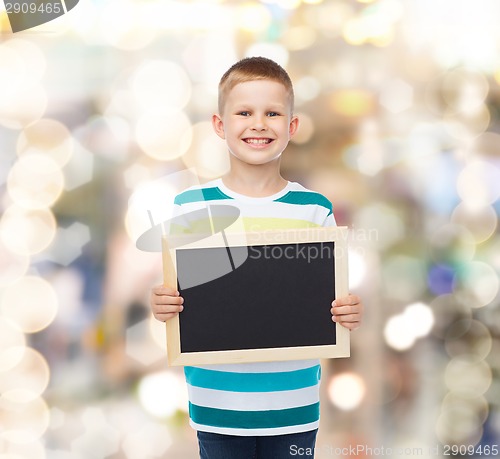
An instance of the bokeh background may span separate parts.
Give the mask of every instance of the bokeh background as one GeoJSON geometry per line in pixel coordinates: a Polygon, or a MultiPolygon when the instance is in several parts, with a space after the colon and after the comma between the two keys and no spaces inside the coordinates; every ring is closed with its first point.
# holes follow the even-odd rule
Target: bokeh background
{"type": "Polygon", "coordinates": [[[337,222],[350,227],[350,289],[363,297],[366,313],[363,327],[352,334],[352,358],[323,362],[322,413],[316,457],[443,457],[455,451],[469,457],[497,456],[500,443],[500,235],[497,223],[500,206],[500,3],[496,0],[274,0],[260,1],[82,0],[72,11],[52,22],[12,35],[3,5],[0,20],[0,459],[102,459],[197,458],[196,437],[187,423],[187,406],[182,369],[166,367],[164,326],[153,320],[148,308],[150,286],[161,281],[160,255],[136,250],[135,239],[160,218],[185,178],[203,182],[222,175],[229,165],[223,143],[211,131],[210,116],[216,108],[217,84],[222,73],[239,58],[259,54],[275,59],[288,70],[294,82],[300,130],[283,157],[283,175],[325,194],[333,203],[337,222]]]}

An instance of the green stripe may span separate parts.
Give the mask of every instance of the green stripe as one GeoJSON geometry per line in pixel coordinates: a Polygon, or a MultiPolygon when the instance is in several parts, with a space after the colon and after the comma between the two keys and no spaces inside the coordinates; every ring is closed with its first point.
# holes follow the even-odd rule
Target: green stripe
{"type": "Polygon", "coordinates": [[[318,421],[320,412],[318,403],[301,407],[290,408],[281,410],[257,411],[238,411],[212,408],[204,407],[189,403],[189,410],[190,418],[197,424],[220,427],[246,429],[273,428],[306,424],[318,421]]]}
{"type": "Polygon", "coordinates": [[[225,372],[193,367],[185,367],[185,374],[188,384],[202,388],[236,392],[268,392],[277,391],[294,390],[317,385],[321,376],[321,368],[319,364],[309,368],[285,372],[265,373],[247,373],[225,372]]]}
{"type": "Polygon", "coordinates": [[[185,191],[176,196],[174,203],[180,205],[188,203],[198,202],[203,201],[209,201],[229,199],[233,199],[225,194],[217,187],[210,188],[205,188],[185,191]]]}
{"type": "Polygon", "coordinates": [[[318,193],[313,192],[297,191],[290,191],[280,198],[275,200],[274,202],[280,202],[289,204],[308,205],[318,205],[323,207],[330,211],[328,215],[333,214],[332,204],[327,198],[322,195],[318,193]]]}

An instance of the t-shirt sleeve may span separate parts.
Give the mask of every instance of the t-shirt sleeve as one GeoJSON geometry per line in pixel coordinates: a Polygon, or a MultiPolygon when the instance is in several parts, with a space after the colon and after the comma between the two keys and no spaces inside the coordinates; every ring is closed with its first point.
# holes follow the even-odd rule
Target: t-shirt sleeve
{"type": "Polygon", "coordinates": [[[327,214],[322,224],[323,227],[328,227],[337,226],[333,211],[333,206],[330,201],[325,199],[329,204],[329,208],[327,210],[327,214]]]}
{"type": "Polygon", "coordinates": [[[335,218],[333,213],[330,213],[325,219],[322,225],[324,227],[330,227],[337,226],[335,218]]]}

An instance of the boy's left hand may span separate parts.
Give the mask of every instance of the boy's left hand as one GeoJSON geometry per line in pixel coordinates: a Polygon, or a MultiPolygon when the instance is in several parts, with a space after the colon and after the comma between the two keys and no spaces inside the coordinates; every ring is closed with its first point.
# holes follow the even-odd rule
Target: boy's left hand
{"type": "Polygon", "coordinates": [[[359,296],[351,294],[341,298],[338,298],[332,302],[331,312],[333,321],[340,324],[351,331],[360,327],[362,319],[364,306],[359,296]]]}

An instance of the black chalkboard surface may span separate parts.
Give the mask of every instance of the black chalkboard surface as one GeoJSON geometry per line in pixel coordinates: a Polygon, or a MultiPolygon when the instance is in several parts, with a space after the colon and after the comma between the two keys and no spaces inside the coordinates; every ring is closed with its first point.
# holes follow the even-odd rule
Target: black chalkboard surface
{"type": "MultiPolygon", "coordinates": [[[[179,285],[179,290],[184,300],[184,310],[180,317],[181,352],[220,351],[261,348],[281,348],[285,347],[335,344],[335,324],[331,321],[330,305],[335,297],[335,277],[333,261],[334,243],[287,244],[279,246],[279,250],[272,251],[272,246],[253,246],[242,265],[219,278],[203,284],[184,289],[179,285]],[[313,258],[310,253],[319,254],[313,258]]],[[[227,255],[226,248],[212,248],[187,249],[177,254],[177,270],[186,276],[198,267],[209,270],[211,266],[204,261],[211,259],[219,259],[227,255]]],[[[231,252],[247,253],[247,247],[234,247],[231,252]]]]}
{"type": "Polygon", "coordinates": [[[349,335],[347,330],[332,322],[330,310],[333,298],[347,294],[347,255],[345,229],[336,227],[311,230],[287,230],[245,235],[245,246],[238,237],[233,244],[230,234],[223,238],[201,241],[173,250],[173,267],[176,271],[178,288],[184,300],[184,310],[176,319],[167,322],[167,347],[170,365],[179,365],[284,360],[319,357],[344,357],[349,355],[349,335]]]}

